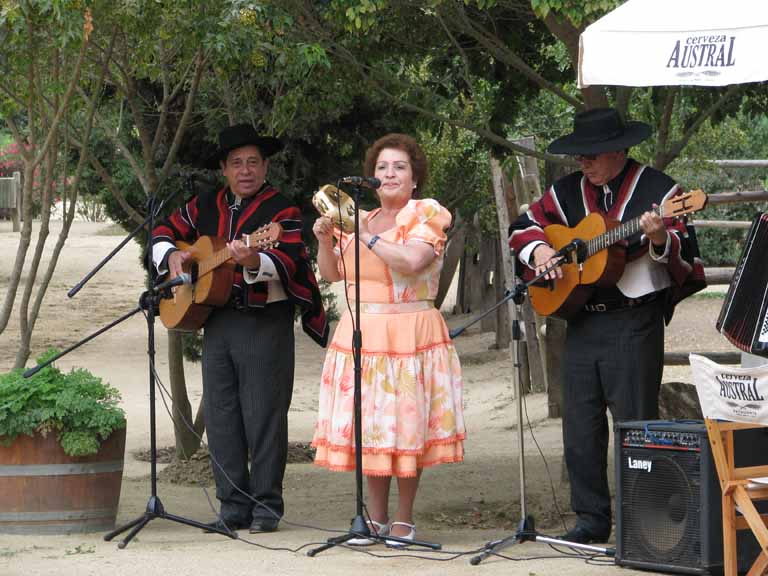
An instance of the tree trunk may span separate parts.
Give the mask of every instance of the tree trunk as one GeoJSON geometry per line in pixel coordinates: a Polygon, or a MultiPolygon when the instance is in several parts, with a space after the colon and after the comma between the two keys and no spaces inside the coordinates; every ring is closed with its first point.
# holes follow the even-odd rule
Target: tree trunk
{"type": "MultiPolygon", "coordinates": [[[[540,342],[538,326],[541,322],[533,310],[528,299],[525,300],[521,308],[526,342],[526,346],[530,369],[531,390],[535,392],[544,392],[547,388],[546,360],[543,354],[540,342]]],[[[529,204],[541,196],[540,179],[538,164],[531,156],[517,156],[516,161],[516,168],[513,172],[511,191],[514,201],[514,212],[510,209],[510,218],[519,216],[521,204],[529,204]]],[[[530,137],[514,141],[520,146],[527,149],[535,148],[535,139],[530,137]]]]}
{"type": "Polygon", "coordinates": [[[457,216],[454,229],[445,249],[443,268],[441,272],[437,294],[435,300],[435,305],[439,310],[450,288],[465,247],[466,229],[466,223],[457,216]]]}
{"type": "Polygon", "coordinates": [[[48,137],[53,144],[49,146],[45,154],[44,175],[42,186],[41,211],[41,217],[37,239],[32,258],[29,263],[23,292],[19,307],[20,338],[14,367],[18,369],[25,366],[31,352],[31,340],[39,307],[36,313],[34,304],[30,312],[30,304],[33,292],[36,286],[41,298],[48,286],[37,282],[41,261],[50,230],[51,209],[53,204],[54,188],[57,174],[56,169],[60,137],[55,129],[48,137]]]}
{"type": "Polygon", "coordinates": [[[567,324],[564,320],[548,316],[545,323],[545,337],[543,338],[548,382],[548,418],[562,418],[561,404],[562,396],[561,368],[567,324]]]}
{"type": "Polygon", "coordinates": [[[4,332],[11,315],[21,278],[27,252],[31,243],[32,227],[32,193],[34,170],[30,163],[25,163],[24,167],[23,204],[23,222],[14,263],[9,280],[8,288],[3,303],[3,307],[0,313],[0,335],[4,332]]]}
{"type": "MultiPolygon", "coordinates": [[[[507,200],[507,186],[500,163],[495,157],[491,156],[490,161],[490,170],[495,199],[499,230],[499,244],[500,248],[496,275],[498,279],[496,283],[496,294],[497,300],[501,300],[504,296],[506,289],[512,289],[515,284],[507,238],[511,217],[509,204],[507,200]]],[[[509,348],[514,336],[511,320],[514,316],[514,302],[509,300],[506,307],[500,307],[497,313],[497,348],[502,349],[509,348]]]]}
{"type": "Polygon", "coordinates": [[[200,424],[197,417],[193,424],[191,407],[187,393],[183,363],[182,344],[182,333],[175,330],[168,330],[168,354],[171,391],[173,397],[172,410],[175,434],[176,457],[183,460],[187,460],[199,449],[201,442],[200,437],[203,431],[202,418],[200,424]],[[198,423],[202,428],[197,430],[198,423]],[[193,430],[189,430],[192,425],[193,430]]]}
{"type": "MultiPolygon", "coordinates": [[[[560,365],[564,351],[566,322],[551,317],[546,319],[545,333],[544,335],[545,363],[547,371],[548,393],[548,412],[550,417],[561,417],[562,412],[561,377],[560,365]]],[[[545,176],[547,186],[569,172],[569,167],[547,163],[545,167],[545,176]]]]}
{"type": "Polygon", "coordinates": [[[20,216],[22,208],[22,194],[21,175],[18,171],[13,173],[14,183],[14,191],[15,207],[12,211],[13,224],[12,231],[15,233],[20,231],[20,216]]]}
{"type": "MultiPolygon", "coordinates": [[[[495,293],[495,301],[499,302],[504,299],[506,291],[507,280],[505,276],[505,270],[509,267],[507,266],[509,250],[506,248],[505,235],[502,235],[499,241],[493,285],[495,293]]],[[[508,350],[511,344],[512,336],[509,302],[507,306],[500,306],[496,311],[496,348],[502,350],[508,350]]]]}

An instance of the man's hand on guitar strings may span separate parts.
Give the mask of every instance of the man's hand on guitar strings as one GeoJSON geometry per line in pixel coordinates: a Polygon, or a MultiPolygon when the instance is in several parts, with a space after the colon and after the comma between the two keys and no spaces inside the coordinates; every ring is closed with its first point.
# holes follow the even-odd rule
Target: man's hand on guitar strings
{"type": "MultiPolygon", "coordinates": [[[[562,259],[561,257],[556,257],[557,253],[552,247],[547,244],[539,244],[533,251],[534,268],[537,275],[543,273],[546,269],[562,259]]],[[[555,280],[563,277],[563,272],[560,265],[547,273],[542,279],[545,280],[555,280]]]]}
{"type": "Polygon", "coordinates": [[[227,246],[232,257],[238,264],[254,272],[259,269],[261,260],[259,255],[260,249],[248,246],[243,240],[237,240],[237,239],[228,243],[227,246]]]}
{"type": "Polygon", "coordinates": [[[167,266],[168,264],[169,279],[173,279],[175,278],[184,272],[183,266],[185,262],[190,259],[192,253],[182,250],[174,250],[168,257],[167,266]]]}

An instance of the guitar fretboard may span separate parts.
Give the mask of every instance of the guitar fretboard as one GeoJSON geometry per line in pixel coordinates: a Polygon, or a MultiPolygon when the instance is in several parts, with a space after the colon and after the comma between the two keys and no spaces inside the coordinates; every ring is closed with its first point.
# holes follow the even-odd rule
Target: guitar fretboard
{"type": "MultiPolygon", "coordinates": [[[[640,231],[640,217],[636,217],[586,242],[588,257],[593,255],[626,238],[640,231]]],[[[663,218],[663,207],[657,207],[650,210],[663,218]]]]}
{"type": "MultiPolygon", "coordinates": [[[[265,226],[248,235],[246,242],[247,246],[263,249],[271,248],[277,244],[280,236],[280,228],[278,224],[274,223],[265,226]]],[[[225,247],[212,253],[207,258],[197,261],[197,276],[201,277],[209,273],[232,258],[229,249],[225,247]]]]}
{"type": "Polygon", "coordinates": [[[224,248],[215,252],[209,257],[202,261],[198,261],[198,277],[203,276],[216,268],[231,258],[228,248],[224,248]]]}

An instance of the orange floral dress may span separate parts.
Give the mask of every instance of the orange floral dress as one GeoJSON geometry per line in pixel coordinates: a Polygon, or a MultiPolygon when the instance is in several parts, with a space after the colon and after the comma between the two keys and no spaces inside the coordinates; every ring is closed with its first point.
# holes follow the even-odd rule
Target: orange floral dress
{"type": "MultiPolygon", "coordinates": [[[[362,335],[361,376],[363,474],[367,475],[413,477],[419,469],[437,464],[462,461],[465,432],[462,405],[462,378],[458,357],[441,314],[434,306],[443,259],[447,228],[451,221],[451,214],[433,199],[412,200],[397,214],[395,227],[380,234],[382,240],[402,244],[414,239],[431,244],[438,257],[420,274],[407,276],[393,270],[362,243],[360,249],[361,330],[362,335]]],[[[352,351],[353,320],[348,309],[338,324],[324,363],[319,396],[319,410],[313,442],[316,449],[315,463],[332,470],[353,470],[355,466],[354,445],[354,361],[352,351]]],[[[339,244],[346,269],[349,297],[354,311],[354,235],[342,235],[339,244]]],[[[344,266],[339,258],[339,270],[344,275],[344,266]]],[[[370,220],[377,210],[367,215],[370,220]]]]}

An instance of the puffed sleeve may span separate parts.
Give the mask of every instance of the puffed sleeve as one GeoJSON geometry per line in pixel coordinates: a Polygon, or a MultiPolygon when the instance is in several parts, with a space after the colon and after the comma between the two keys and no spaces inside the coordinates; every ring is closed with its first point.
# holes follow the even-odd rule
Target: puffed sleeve
{"type": "Polygon", "coordinates": [[[432,245],[437,255],[442,254],[447,239],[446,230],[450,227],[452,219],[450,212],[433,199],[410,200],[398,214],[396,218],[396,224],[401,230],[404,244],[413,239],[425,242],[432,245]]]}

